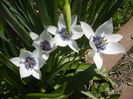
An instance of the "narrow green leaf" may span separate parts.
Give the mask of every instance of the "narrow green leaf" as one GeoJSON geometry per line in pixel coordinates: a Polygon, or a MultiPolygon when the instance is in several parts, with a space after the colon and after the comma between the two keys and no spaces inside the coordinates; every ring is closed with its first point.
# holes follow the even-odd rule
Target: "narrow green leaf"
{"type": "Polygon", "coordinates": [[[93,95],[90,91],[81,91],[81,93],[89,97],[90,98],[95,99],[99,99],[97,97],[93,95]]]}

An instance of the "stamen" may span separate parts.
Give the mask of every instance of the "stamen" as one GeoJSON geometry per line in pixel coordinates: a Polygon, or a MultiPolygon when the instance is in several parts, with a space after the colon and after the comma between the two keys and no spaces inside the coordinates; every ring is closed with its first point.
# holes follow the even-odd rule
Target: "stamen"
{"type": "Polygon", "coordinates": [[[31,57],[27,57],[25,60],[25,67],[26,69],[30,69],[31,68],[32,69],[36,64],[36,63],[35,59],[31,57]]]}
{"type": "Polygon", "coordinates": [[[108,40],[104,40],[105,38],[105,36],[101,37],[101,35],[97,35],[96,37],[93,37],[93,42],[98,50],[98,51],[103,50],[107,47],[105,46],[109,43],[105,42],[108,40]]]}
{"type": "Polygon", "coordinates": [[[43,51],[47,51],[46,52],[51,50],[52,49],[50,44],[47,40],[43,40],[45,41],[41,42],[41,47],[43,51]]]}
{"type": "Polygon", "coordinates": [[[71,34],[68,33],[66,28],[62,28],[60,32],[59,33],[61,38],[65,41],[71,40],[70,39],[72,36],[72,31],[71,34]]]}

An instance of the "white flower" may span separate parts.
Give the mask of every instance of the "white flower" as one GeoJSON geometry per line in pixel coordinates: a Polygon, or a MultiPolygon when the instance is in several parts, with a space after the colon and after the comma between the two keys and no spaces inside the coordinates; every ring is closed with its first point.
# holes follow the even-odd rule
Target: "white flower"
{"type": "Polygon", "coordinates": [[[112,34],[113,30],[113,26],[112,19],[109,20],[101,25],[101,27],[100,25],[94,34],[94,32],[92,28],[86,23],[85,22],[81,22],[81,26],[83,31],[85,35],[89,40],[90,45],[93,49],[93,59],[97,67],[97,69],[100,69],[102,67],[103,63],[103,59],[101,53],[101,52],[105,54],[114,54],[125,53],[125,49],[123,48],[121,44],[117,43],[119,41],[123,38],[123,36],[119,34],[112,34]]]}
{"type": "Polygon", "coordinates": [[[36,50],[33,52],[28,51],[26,50],[22,50],[22,52],[21,52],[19,57],[15,57],[10,59],[10,61],[18,67],[19,67],[19,70],[21,78],[24,78],[32,75],[34,77],[38,79],[42,78],[41,77],[41,74],[40,69],[44,64],[45,62],[43,58],[42,59],[41,55],[38,54],[38,50],[36,50]]]}
{"type": "Polygon", "coordinates": [[[70,35],[67,31],[67,28],[66,28],[63,16],[63,15],[62,13],[59,17],[58,24],[58,28],[55,26],[49,26],[47,27],[47,31],[54,35],[55,35],[55,42],[57,46],[59,46],[64,47],[68,45],[70,48],[76,52],[78,52],[78,46],[76,42],[74,40],[81,38],[83,35],[82,29],[80,25],[76,25],[77,21],[77,17],[76,15],[72,16],[71,27],[71,33],[70,35]]]}
{"type": "Polygon", "coordinates": [[[54,49],[55,51],[56,46],[55,45],[55,41],[54,40],[48,32],[44,30],[40,35],[40,36],[32,32],[30,32],[30,35],[33,41],[33,44],[32,44],[35,48],[40,50],[42,52],[42,56],[46,61],[48,59],[49,55],[49,53],[53,51],[54,49]]]}

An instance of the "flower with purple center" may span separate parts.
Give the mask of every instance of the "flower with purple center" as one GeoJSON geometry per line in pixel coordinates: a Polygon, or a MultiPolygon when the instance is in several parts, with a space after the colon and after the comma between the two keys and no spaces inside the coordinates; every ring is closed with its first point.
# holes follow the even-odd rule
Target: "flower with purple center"
{"type": "Polygon", "coordinates": [[[71,38],[73,34],[71,31],[71,34],[68,33],[66,28],[62,28],[60,32],[59,33],[59,34],[62,39],[62,40],[67,41],[69,41],[71,38]]]}
{"type": "Polygon", "coordinates": [[[26,69],[30,69],[34,68],[34,67],[36,64],[36,59],[35,61],[34,57],[26,57],[25,62],[24,61],[25,67],[26,69]]]}
{"type": "Polygon", "coordinates": [[[70,35],[67,31],[67,30],[64,20],[63,14],[62,13],[59,17],[58,24],[58,28],[55,26],[49,26],[47,27],[47,31],[56,36],[54,37],[55,41],[55,44],[58,46],[64,47],[68,45],[73,51],[78,52],[78,46],[76,42],[74,41],[82,37],[83,35],[83,33],[80,25],[76,25],[77,21],[77,17],[76,15],[72,16],[71,25],[71,31],[70,35]]]}
{"type": "Polygon", "coordinates": [[[104,50],[105,49],[107,44],[106,41],[106,39],[105,41],[103,36],[102,38],[100,34],[95,37],[93,37],[93,42],[96,47],[98,51],[104,50]]]}
{"type": "Polygon", "coordinates": [[[49,55],[49,53],[56,49],[55,41],[52,37],[48,32],[44,30],[40,35],[40,36],[35,33],[31,32],[30,31],[30,35],[33,41],[33,44],[32,44],[35,48],[40,50],[42,54],[42,56],[46,61],[48,59],[49,55]]]}
{"type": "Polygon", "coordinates": [[[88,23],[82,22],[81,21],[81,26],[83,31],[85,35],[89,40],[90,46],[92,47],[93,51],[93,59],[97,67],[97,69],[101,69],[101,68],[103,64],[103,60],[102,55],[101,53],[108,54],[114,54],[125,53],[125,50],[122,45],[118,43],[123,37],[122,35],[118,34],[112,34],[113,30],[113,26],[112,19],[109,20],[98,27],[98,28],[94,34],[94,32],[90,25],[86,24],[88,23]]]}
{"type": "Polygon", "coordinates": [[[22,50],[19,57],[15,57],[10,59],[10,61],[14,64],[19,67],[19,70],[21,78],[24,78],[32,75],[34,77],[38,79],[42,78],[41,77],[41,74],[40,69],[45,63],[45,61],[39,53],[38,55],[39,50],[34,50],[36,51],[32,52],[26,50],[22,50]]]}

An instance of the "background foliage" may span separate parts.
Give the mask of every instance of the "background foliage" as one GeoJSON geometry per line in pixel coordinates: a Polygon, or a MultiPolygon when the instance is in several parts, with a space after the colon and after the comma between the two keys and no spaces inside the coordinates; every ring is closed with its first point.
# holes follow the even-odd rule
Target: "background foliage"
{"type": "MultiPolygon", "coordinates": [[[[88,40],[84,37],[83,37],[77,41],[79,45],[80,49],[79,55],[73,52],[68,48],[58,48],[50,54],[50,58],[41,70],[42,74],[42,79],[41,81],[34,78],[30,77],[24,79],[20,79],[19,74],[18,68],[11,63],[9,59],[13,57],[18,57],[21,49],[26,49],[32,51],[35,49],[32,46],[32,41],[29,35],[29,32],[32,31],[39,34],[45,29],[46,25],[53,25],[57,26],[57,24],[59,13],[63,13],[64,0],[1,0],[0,3],[0,63],[0,85],[1,83],[0,90],[0,97],[4,98],[17,99],[31,99],[53,99],[51,98],[57,99],[72,98],[76,99],[80,98],[86,99],[89,97],[95,99],[102,97],[110,98],[113,97],[119,97],[117,96],[109,96],[108,91],[113,86],[113,82],[109,79],[108,75],[103,68],[100,72],[96,71],[94,65],[84,63],[82,60],[84,52],[89,48],[88,44],[88,40]]],[[[133,4],[131,0],[74,0],[70,0],[71,8],[71,15],[77,14],[78,18],[78,24],[80,20],[88,23],[95,29],[101,24],[106,21],[114,15],[113,19],[116,23],[115,22],[115,26],[119,28],[120,21],[126,17],[127,20],[129,16],[123,15],[123,12],[129,11],[130,14],[131,9],[128,5],[133,4]],[[124,11],[123,8],[127,8],[124,11]],[[114,12],[117,11],[117,13],[114,12]]]]}

